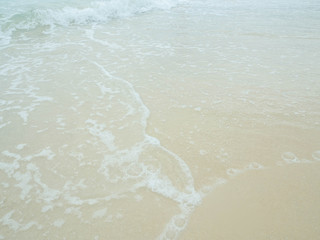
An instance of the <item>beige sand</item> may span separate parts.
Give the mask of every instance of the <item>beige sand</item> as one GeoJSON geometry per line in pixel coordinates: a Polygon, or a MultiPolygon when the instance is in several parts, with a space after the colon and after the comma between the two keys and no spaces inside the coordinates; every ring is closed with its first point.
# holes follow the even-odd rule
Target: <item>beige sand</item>
{"type": "Polygon", "coordinates": [[[181,235],[180,239],[241,240],[298,239],[319,239],[320,233],[320,166],[317,162],[308,164],[295,164],[271,168],[259,171],[250,171],[243,174],[220,186],[204,199],[203,204],[197,209],[191,217],[187,229],[181,235]]]}

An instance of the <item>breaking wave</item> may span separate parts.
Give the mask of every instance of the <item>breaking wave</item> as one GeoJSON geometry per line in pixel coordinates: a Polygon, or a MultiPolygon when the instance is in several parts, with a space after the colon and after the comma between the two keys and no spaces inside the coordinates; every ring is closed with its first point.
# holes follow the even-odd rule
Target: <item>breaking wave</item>
{"type": "Polygon", "coordinates": [[[60,3],[47,1],[41,4],[37,3],[32,4],[32,2],[24,5],[19,1],[14,1],[9,4],[1,4],[0,11],[0,43],[9,43],[12,35],[15,31],[24,30],[32,30],[41,27],[47,29],[51,29],[57,26],[70,26],[75,25],[98,24],[106,23],[113,19],[125,18],[154,10],[164,10],[172,8],[184,0],[101,0],[99,1],[77,1],[76,3],[73,1],[67,3],[60,1],[60,3]]]}

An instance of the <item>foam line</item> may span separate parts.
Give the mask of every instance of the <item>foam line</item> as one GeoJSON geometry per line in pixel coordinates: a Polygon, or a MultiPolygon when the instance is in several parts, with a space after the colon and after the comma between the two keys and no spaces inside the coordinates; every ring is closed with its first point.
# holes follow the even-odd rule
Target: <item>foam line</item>
{"type": "MultiPolygon", "coordinates": [[[[161,145],[160,141],[156,138],[146,134],[147,121],[150,115],[150,111],[144,103],[141,97],[137,92],[134,87],[131,83],[121,78],[117,77],[113,75],[105,69],[102,65],[97,63],[98,62],[93,62],[108,78],[113,79],[120,81],[124,84],[130,89],[130,93],[134,95],[137,102],[140,106],[140,110],[141,108],[143,113],[142,119],[143,123],[143,133],[145,137],[145,142],[146,142],[152,145],[157,145],[164,151],[172,157],[177,161],[181,169],[186,176],[188,180],[187,184],[185,185],[187,186],[185,190],[191,194],[196,194],[196,192],[194,188],[194,180],[190,170],[187,164],[176,154],[161,145]]],[[[200,196],[196,197],[200,199],[200,196]]],[[[195,203],[197,202],[196,200],[195,203]]]]}

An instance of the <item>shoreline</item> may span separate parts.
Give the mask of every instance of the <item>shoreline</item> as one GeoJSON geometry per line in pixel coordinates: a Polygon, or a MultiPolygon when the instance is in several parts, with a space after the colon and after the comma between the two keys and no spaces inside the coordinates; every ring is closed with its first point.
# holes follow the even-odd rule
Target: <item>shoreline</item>
{"type": "Polygon", "coordinates": [[[237,177],[218,187],[206,197],[201,205],[194,211],[184,232],[182,232],[179,239],[243,240],[254,239],[266,240],[269,239],[316,239],[320,234],[320,228],[317,226],[320,221],[320,191],[313,191],[320,188],[320,175],[319,177],[320,166],[318,162],[294,164],[282,166],[278,166],[257,171],[249,171],[237,177]]]}

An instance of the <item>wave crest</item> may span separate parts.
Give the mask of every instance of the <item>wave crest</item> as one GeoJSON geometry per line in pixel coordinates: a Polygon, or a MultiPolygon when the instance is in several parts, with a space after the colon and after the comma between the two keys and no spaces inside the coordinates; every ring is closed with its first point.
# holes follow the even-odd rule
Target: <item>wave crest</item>
{"type": "Polygon", "coordinates": [[[10,6],[12,11],[5,12],[9,9],[0,9],[0,39],[3,43],[11,37],[12,33],[18,30],[30,30],[39,27],[48,27],[78,25],[105,23],[113,19],[129,17],[137,14],[146,12],[157,9],[162,10],[169,9],[184,1],[182,0],[101,0],[97,1],[93,1],[79,5],[71,4],[47,7],[42,5],[40,9],[36,4],[31,8],[29,4],[25,10],[19,6],[19,13],[15,11],[14,6],[10,6]]]}
{"type": "Polygon", "coordinates": [[[176,0],[162,0],[158,1],[152,0],[111,0],[107,1],[96,1],[91,3],[89,7],[81,8],[71,7],[69,6],[54,10],[53,9],[37,10],[36,12],[42,25],[50,25],[54,24],[66,26],[66,25],[75,24],[102,23],[109,21],[111,19],[127,17],[140,13],[146,12],[155,9],[168,9],[176,5],[180,1],[176,0]]]}

